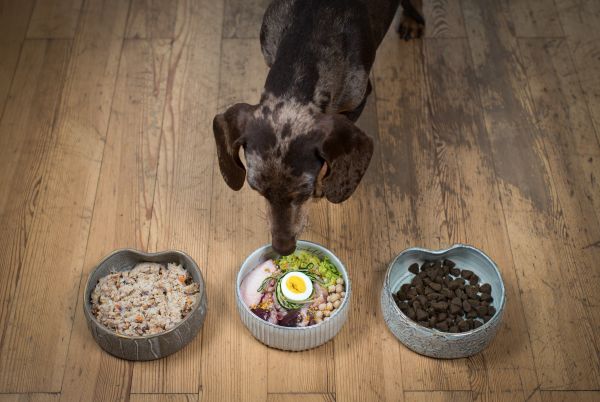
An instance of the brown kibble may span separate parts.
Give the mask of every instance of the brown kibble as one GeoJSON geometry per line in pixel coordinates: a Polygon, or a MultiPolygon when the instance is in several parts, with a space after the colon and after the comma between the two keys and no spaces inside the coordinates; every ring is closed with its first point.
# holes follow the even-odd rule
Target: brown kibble
{"type": "Polygon", "coordinates": [[[437,317],[437,321],[439,322],[441,321],[445,321],[448,317],[447,313],[443,312],[441,313],[439,313],[437,317]]]}
{"type": "Polygon", "coordinates": [[[474,309],[476,310],[479,317],[483,317],[487,315],[488,315],[488,308],[484,306],[479,306],[474,309]]]}
{"type": "Polygon", "coordinates": [[[473,274],[473,271],[467,270],[466,269],[461,271],[461,276],[466,279],[468,280],[473,274]]]}
{"type": "Polygon", "coordinates": [[[424,311],[421,309],[417,309],[416,312],[416,319],[419,321],[423,321],[427,319],[428,318],[428,314],[424,311]]]}
{"type": "Polygon", "coordinates": [[[480,305],[480,302],[478,300],[474,299],[469,299],[466,301],[474,307],[476,307],[480,305]]]}
{"type": "Polygon", "coordinates": [[[472,285],[476,285],[479,281],[479,277],[475,274],[473,274],[469,279],[470,284],[472,285]]]}
{"type": "Polygon", "coordinates": [[[448,308],[448,303],[446,302],[435,302],[437,303],[432,303],[431,306],[437,311],[442,312],[447,310],[448,308]]]}
{"type": "Polygon", "coordinates": [[[419,301],[418,300],[414,300],[412,303],[412,307],[416,310],[421,308],[422,307],[419,301]]]}
{"type": "Polygon", "coordinates": [[[462,300],[460,298],[456,297],[455,297],[451,299],[451,304],[456,304],[454,305],[462,306],[462,300]]]}
{"type": "Polygon", "coordinates": [[[450,280],[448,287],[452,290],[456,290],[463,286],[464,282],[462,279],[455,279],[451,281],[450,280]]]}
{"type": "Polygon", "coordinates": [[[492,292],[491,285],[487,283],[484,284],[480,286],[480,290],[482,293],[486,293],[491,295],[492,292]]]}
{"type": "Polygon", "coordinates": [[[435,325],[435,328],[441,331],[447,332],[448,330],[448,326],[446,322],[440,322],[435,325]]]}
{"type": "Polygon", "coordinates": [[[460,275],[460,269],[456,268],[451,268],[449,271],[450,274],[455,277],[459,277],[460,275]]]}
{"type": "Polygon", "coordinates": [[[424,327],[429,328],[430,326],[429,322],[427,321],[418,321],[418,324],[424,327]]]}
{"type": "Polygon", "coordinates": [[[468,331],[469,327],[467,321],[461,319],[461,320],[458,321],[457,324],[459,331],[462,332],[468,331]]]}
{"type": "Polygon", "coordinates": [[[465,291],[469,298],[473,299],[477,299],[478,298],[478,294],[477,289],[473,286],[466,286],[465,289],[465,291]]]}
{"type": "Polygon", "coordinates": [[[458,326],[454,325],[449,328],[449,332],[454,333],[458,333],[459,331],[459,330],[458,326]]]}
{"type": "Polygon", "coordinates": [[[495,307],[491,306],[489,307],[488,308],[488,315],[492,316],[495,315],[496,311],[495,307]]]}
{"type": "Polygon", "coordinates": [[[488,322],[491,318],[491,316],[487,315],[486,314],[483,318],[484,322],[488,322]]]}
{"type": "Polygon", "coordinates": [[[467,317],[468,318],[473,318],[471,319],[477,318],[477,312],[474,310],[469,311],[466,315],[467,317]]]}
{"type": "Polygon", "coordinates": [[[454,293],[449,289],[445,288],[443,288],[440,292],[444,297],[448,299],[452,299],[454,297],[454,293]]]}
{"type": "Polygon", "coordinates": [[[406,315],[413,320],[416,318],[416,314],[415,310],[411,307],[409,307],[406,312],[406,315]]]}
{"type": "Polygon", "coordinates": [[[484,301],[489,302],[489,303],[493,302],[493,299],[489,293],[482,293],[480,297],[481,300],[484,301]]]}
{"type": "Polygon", "coordinates": [[[416,276],[411,280],[411,284],[416,287],[421,286],[423,286],[423,281],[421,277],[416,276]]]}
{"type": "Polygon", "coordinates": [[[461,307],[455,304],[451,304],[449,308],[450,313],[453,314],[458,315],[462,315],[462,311],[461,307]]]}
{"type": "Polygon", "coordinates": [[[447,259],[444,259],[443,261],[443,265],[448,267],[450,268],[454,268],[456,264],[451,260],[447,259]]]}
{"type": "Polygon", "coordinates": [[[416,275],[419,273],[419,267],[418,263],[414,263],[409,266],[408,271],[416,275]]]}
{"type": "Polygon", "coordinates": [[[435,316],[431,316],[428,321],[430,325],[430,327],[433,327],[437,321],[435,316]]]}
{"type": "Polygon", "coordinates": [[[472,308],[471,304],[467,301],[466,300],[462,302],[462,307],[465,312],[468,313],[472,310],[472,308]]]}
{"type": "Polygon", "coordinates": [[[482,324],[482,322],[478,320],[474,320],[473,322],[473,326],[474,330],[475,328],[479,328],[482,324]]]}
{"type": "Polygon", "coordinates": [[[429,287],[434,290],[438,292],[442,289],[442,285],[438,283],[433,282],[429,284],[429,287]]]}

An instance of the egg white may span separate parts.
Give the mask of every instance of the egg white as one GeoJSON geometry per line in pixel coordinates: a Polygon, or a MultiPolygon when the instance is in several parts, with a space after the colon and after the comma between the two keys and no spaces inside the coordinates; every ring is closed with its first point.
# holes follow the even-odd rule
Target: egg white
{"type": "Polygon", "coordinates": [[[283,277],[281,281],[281,290],[283,294],[288,300],[293,301],[303,301],[308,299],[312,295],[313,291],[313,285],[311,280],[308,276],[303,273],[299,272],[290,272],[283,277]],[[304,282],[306,288],[304,292],[300,293],[296,293],[290,290],[287,285],[288,280],[293,277],[298,278],[304,282]]]}

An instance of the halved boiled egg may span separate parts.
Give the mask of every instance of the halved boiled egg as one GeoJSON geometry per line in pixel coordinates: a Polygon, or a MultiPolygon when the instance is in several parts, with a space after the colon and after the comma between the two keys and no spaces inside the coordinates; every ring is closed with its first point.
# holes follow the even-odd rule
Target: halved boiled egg
{"type": "Polygon", "coordinates": [[[291,301],[305,301],[313,294],[313,285],[311,279],[303,273],[299,272],[290,272],[281,279],[281,291],[286,298],[291,301]]]}

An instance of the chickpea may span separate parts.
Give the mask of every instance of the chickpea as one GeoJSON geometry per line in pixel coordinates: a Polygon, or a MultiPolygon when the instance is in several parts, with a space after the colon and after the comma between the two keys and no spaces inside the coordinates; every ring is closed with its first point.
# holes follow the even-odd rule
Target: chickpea
{"type": "Polygon", "coordinates": [[[325,303],[321,303],[318,307],[318,308],[320,311],[324,311],[326,309],[326,305],[325,303]]]}
{"type": "Polygon", "coordinates": [[[333,304],[330,302],[328,302],[326,306],[326,310],[331,311],[333,308],[333,304]]]}
{"type": "Polygon", "coordinates": [[[340,304],[341,304],[340,300],[336,300],[333,304],[333,306],[335,309],[339,308],[340,304]]]}
{"type": "Polygon", "coordinates": [[[331,300],[329,300],[327,301],[334,302],[340,298],[340,295],[336,293],[336,294],[331,295],[331,300]]]}
{"type": "Polygon", "coordinates": [[[329,295],[327,298],[328,303],[329,302],[332,302],[333,300],[332,301],[333,295],[329,295]]]}
{"type": "Polygon", "coordinates": [[[326,318],[330,316],[331,312],[332,311],[327,310],[326,309],[323,313],[325,317],[326,318]]]}
{"type": "Polygon", "coordinates": [[[336,290],[336,286],[334,285],[330,285],[328,288],[328,292],[331,293],[335,292],[336,290]]]}
{"type": "Polygon", "coordinates": [[[344,289],[342,285],[340,284],[339,283],[336,287],[336,291],[337,293],[341,293],[344,289]]]}
{"type": "Polygon", "coordinates": [[[346,293],[347,292],[343,291],[340,293],[340,295],[342,298],[345,297],[346,293]]]}
{"type": "Polygon", "coordinates": [[[315,320],[314,320],[316,324],[318,324],[322,322],[324,320],[321,318],[315,318],[315,320]]]}
{"type": "Polygon", "coordinates": [[[315,316],[316,318],[321,319],[323,316],[323,311],[319,311],[321,310],[317,311],[316,310],[315,316]]]}
{"type": "Polygon", "coordinates": [[[336,282],[339,286],[340,285],[344,283],[343,277],[342,279],[341,277],[337,279],[336,282]]]}

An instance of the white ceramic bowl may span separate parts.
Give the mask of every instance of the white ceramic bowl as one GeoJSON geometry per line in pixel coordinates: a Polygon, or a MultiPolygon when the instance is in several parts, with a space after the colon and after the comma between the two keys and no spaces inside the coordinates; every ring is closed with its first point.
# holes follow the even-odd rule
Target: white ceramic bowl
{"type": "Polygon", "coordinates": [[[236,298],[238,310],[242,321],[256,339],[268,346],[279,349],[291,351],[300,351],[317,347],[331,340],[340,330],[347,319],[351,295],[351,283],[346,268],[333,253],[321,245],[306,241],[297,241],[297,251],[303,250],[314,254],[320,258],[327,257],[336,267],[344,279],[346,295],[341,304],[328,319],[318,324],[306,327],[285,327],[276,325],[263,320],[255,315],[243,301],[240,292],[240,286],[244,278],[255,268],[266,260],[280,257],[270,245],[266,245],[253,252],[243,263],[238,273],[236,283],[236,298]]]}
{"type": "Polygon", "coordinates": [[[470,356],[481,352],[493,339],[500,325],[505,305],[505,290],[501,275],[496,265],[486,254],[474,247],[460,244],[456,244],[448,249],[440,250],[431,250],[419,248],[409,248],[398,255],[391,263],[386,274],[381,295],[381,306],[384,319],[388,327],[398,340],[412,350],[420,354],[437,358],[458,358],[470,356]],[[421,326],[409,318],[399,309],[391,295],[399,290],[402,284],[409,283],[414,275],[408,271],[408,267],[415,262],[421,264],[426,260],[430,260],[449,259],[456,263],[457,267],[471,270],[479,276],[482,283],[489,283],[492,288],[493,305],[496,309],[495,315],[486,323],[476,329],[460,333],[448,333],[421,326]]]}

